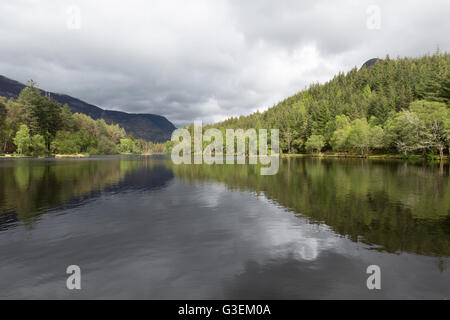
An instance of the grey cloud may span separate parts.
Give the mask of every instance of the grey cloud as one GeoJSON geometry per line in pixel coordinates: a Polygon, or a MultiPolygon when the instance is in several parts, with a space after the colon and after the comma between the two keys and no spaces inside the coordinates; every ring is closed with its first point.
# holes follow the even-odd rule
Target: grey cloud
{"type": "Polygon", "coordinates": [[[438,44],[443,51],[449,51],[450,7],[445,0],[430,1],[416,0],[408,2],[380,1],[300,1],[290,0],[272,1],[202,0],[186,2],[182,1],[95,1],[3,0],[0,4],[0,36],[2,43],[0,54],[0,74],[22,81],[32,78],[43,88],[72,95],[105,108],[133,112],[162,114],[179,126],[195,120],[210,122],[267,108],[311,83],[326,81],[339,71],[346,71],[370,58],[401,55],[418,56],[435,50],[438,44]],[[366,26],[368,5],[378,5],[381,11],[381,30],[369,30],[366,26]],[[73,4],[81,9],[81,30],[67,29],[68,9],[73,4]]]}

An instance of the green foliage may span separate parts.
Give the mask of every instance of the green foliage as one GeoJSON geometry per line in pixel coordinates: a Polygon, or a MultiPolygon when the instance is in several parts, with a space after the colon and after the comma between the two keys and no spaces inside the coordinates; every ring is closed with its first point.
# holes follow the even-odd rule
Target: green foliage
{"type": "Polygon", "coordinates": [[[357,119],[353,121],[353,122],[347,138],[348,143],[350,147],[354,150],[358,151],[363,155],[367,153],[370,145],[369,138],[369,129],[366,119],[357,119]]]}
{"type": "Polygon", "coordinates": [[[7,110],[6,106],[4,102],[0,100],[0,152],[6,152],[6,150],[8,143],[10,143],[13,136],[14,132],[11,128],[11,121],[7,116],[7,110]]]}
{"type": "Polygon", "coordinates": [[[105,154],[107,155],[112,154],[116,154],[117,152],[117,148],[115,143],[106,137],[107,136],[101,135],[103,136],[100,136],[97,149],[100,154],[105,154]]]}
{"type": "MultiPolygon", "coordinates": [[[[79,149],[81,153],[90,153],[89,150],[92,150],[96,148],[97,144],[97,138],[94,136],[89,134],[86,130],[82,129],[82,130],[78,131],[74,137],[74,138],[79,149]]],[[[99,152],[94,152],[97,153],[99,152]]]]}
{"type": "Polygon", "coordinates": [[[370,123],[364,118],[354,120],[351,124],[345,116],[337,116],[336,121],[338,124],[338,129],[334,132],[331,140],[331,144],[334,151],[352,151],[360,153],[361,155],[365,155],[374,150],[384,148],[384,131],[382,127],[375,125],[377,119],[372,118],[370,123]]]}
{"type": "Polygon", "coordinates": [[[53,153],[60,154],[76,154],[80,153],[80,148],[78,144],[77,143],[77,138],[75,133],[73,133],[66,131],[58,131],[55,138],[54,139],[51,144],[51,149],[53,153]]]}
{"type": "Polygon", "coordinates": [[[292,150],[296,152],[297,153],[301,151],[304,145],[304,141],[300,138],[296,138],[296,139],[292,141],[292,150]]]}
{"type": "Polygon", "coordinates": [[[410,110],[405,110],[395,114],[388,121],[386,125],[386,139],[389,145],[396,147],[398,151],[406,155],[413,152],[419,152],[423,153],[437,151],[442,159],[444,153],[444,149],[449,147],[448,126],[450,115],[448,107],[443,103],[422,100],[411,103],[410,110]]]}
{"type": "Polygon", "coordinates": [[[55,136],[56,132],[62,128],[61,108],[58,102],[42,95],[39,89],[32,87],[25,87],[19,95],[17,102],[25,106],[28,111],[29,117],[28,121],[32,133],[41,135],[45,138],[47,146],[49,146],[51,138],[55,136]]]}
{"type": "Polygon", "coordinates": [[[13,149],[13,145],[15,149],[15,146],[13,140],[15,136],[15,132],[11,119],[7,118],[6,119],[3,126],[1,127],[0,128],[1,149],[3,153],[7,153],[8,149],[13,149]]]}
{"type": "Polygon", "coordinates": [[[70,109],[68,105],[66,103],[61,109],[61,115],[60,113],[61,121],[61,126],[62,130],[70,131],[74,131],[76,127],[76,124],[74,118],[70,109]]]}
{"type": "Polygon", "coordinates": [[[305,144],[306,150],[310,152],[319,152],[324,148],[325,144],[325,140],[323,136],[319,135],[312,135],[312,136],[308,138],[307,142],[305,144]]]}
{"type": "Polygon", "coordinates": [[[23,124],[24,125],[21,125],[19,130],[16,134],[14,139],[14,143],[17,147],[17,152],[22,155],[22,154],[25,155],[29,154],[31,148],[32,142],[30,136],[30,130],[27,125],[23,124]]]}
{"type": "Polygon", "coordinates": [[[448,107],[444,103],[424,101],[416,101],[411,104],[410,108],[412,112],[416,113],[419,118],[424,124],[428,140],[426,142],[431,148],[437,150],[442,158],[444,149],[448,145],[447,132],[447,124],[450,114],[448,107]]]}
{"type": "Polygon", "coordinates": [[[47,149],[45,144],[45,140],[41,135],[37,134],[32,137],[31,142],[32,153],[35,157],[44,155],[47,153],[47,149]]]}
{"type": "Polygon", "coordinates": [[[369,145],[372,150],[378,149],[382,149],[384,146],[384,131],[382,127],[378,126],[371,126],[369,130],[369,145]]]}
{"type": "Polygon", "coordinates": [[[338,115],[334,121],[336,130],[334,131],[330,140],[330,144],[334,151],[346,151],[350,148],[348,148],[347,140],[351,129],[350,125],[350,121],[348,117],[344,115],[338,115]]]}
{"type": "Polygon", "coordinates": [[[132,140],[130,139],[121,139],[120,142],[119,148],[119,152],[124,153],[132,153],[134,145],[132,140]]]}
{"type": "Polygon", "coordinates": [[[450,150],[450,117],[447,117],[444,124],[445,131],[445,135],[447,144],[447,146],[450,150]]]}
{"type": "Polygon", "coordinates": [[[173,141],[168,141],[165,145],[165,151],[166,153],[171,154],[173,148],[175,144],[173,141]]]}
{"type": "Polygon", "coordinates": [[[7,112],[5,104],[0,101],[0,128],[2,128],[3,127],[6,120],[7,112]]]}
{"type": "Polygon", "coordinates": [[[44,155],[49,152],[63,154],[89,153],[94,154],[113,154],[126,149],[126,152],[138,153],[142,151],[149,152],[152,143],[141,140],[137,140],[127,134],[124,129],[115,124],[108,124],[102,119],[95,120],[84,114],[72,114],[67,104],[63,106],[48,97],[42,95],[38,88],[34,88],[34,83],[30,81],[30,86],[23,89],[17,100],[0,97],[0,152],[6,153],[16,151],[20,154],[32,154],[36,156],[44,155]],[[122,139],[127,142],[126,146],[121,144],[122,139]]]}
{"type": "Polygon", "coordinates": [[[334,151],[343,152],[343,151],[347,151],[350,149],[348,143],[348,137],[350,133],[351,129],[350,125],[342,129],[339,129],[334,132],[332,138],[330,142],[332,147],[334,151]]]}
{"type": "Polygon", "coordinates": [[[424,124],[415,113],[408,110],[397,113],[388,120],[385,127],[387,144],[397,149],[400,153],[407,154],[416,151],[425,151],[429,146],[427,143],[428,139],[425,129],[425,125],[424,124]]]}

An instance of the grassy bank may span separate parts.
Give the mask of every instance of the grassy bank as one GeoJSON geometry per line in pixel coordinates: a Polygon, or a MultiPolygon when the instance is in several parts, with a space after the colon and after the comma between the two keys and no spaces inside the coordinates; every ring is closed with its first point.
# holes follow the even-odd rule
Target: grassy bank
{"type": "Polygon", "coordinates": [[[56,154],[54,157],[57,159],[61,159],[74,158],[78,159],[79,158],[87,158],[90,156],[87,154],[56,154]]]}
{"type": "Polygon", "coordinates": [[[8,154],[4,155],[0,155],[0,158],[5,158],[9,159],[14,158],[33,158],[30,156],[21,155],[15,154],[8,154]]]}

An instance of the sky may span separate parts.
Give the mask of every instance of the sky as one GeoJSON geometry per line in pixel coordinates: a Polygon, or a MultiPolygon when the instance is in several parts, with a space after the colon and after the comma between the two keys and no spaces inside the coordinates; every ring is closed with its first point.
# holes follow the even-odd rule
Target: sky
{"type": "Polygon", "coordinates": [[[196,121],[207,123],[220,121],[232,116],[246,115],[265,110],[280,101],[308,87],[311,83],[326,82],[339,72],[346,72],[372,58],[407,56],[415,57],[435,52],[438,47],[443,51],[450,51],[450,2],[446,0],[377,1],[331,0],[320,1],[280,0],[275,1],[263,0],[128,0],[70,0],[0,0],[0,74],[22,82],[32,79],[42,88],[54,92],[68,94],[106,109],[137,113],[151,113],[165,116],[178,127],[196,121]]]}

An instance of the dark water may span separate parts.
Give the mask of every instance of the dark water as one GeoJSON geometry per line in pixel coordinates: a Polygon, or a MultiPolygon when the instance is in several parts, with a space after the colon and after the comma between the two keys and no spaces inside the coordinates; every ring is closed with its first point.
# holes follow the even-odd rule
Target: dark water
{"type": "Polygon", "coordinates": [[[160,157],[127,156],[79,160],[0,160],[0,298],[74,298],[216,299],[383,298],[450,298],[450,199],[449,166],[356,160],[283,159],[278,176],[259,176],[259,168],[252,166],[173,166],[171,161],[160,157]],[[66,267],[79,264],[82,274],[82,290],[70,292],[66,287],[66,267]],[[366,284],[368,265],[378,265],[381,269],[381,291],[368,291],[366,284]]]}

